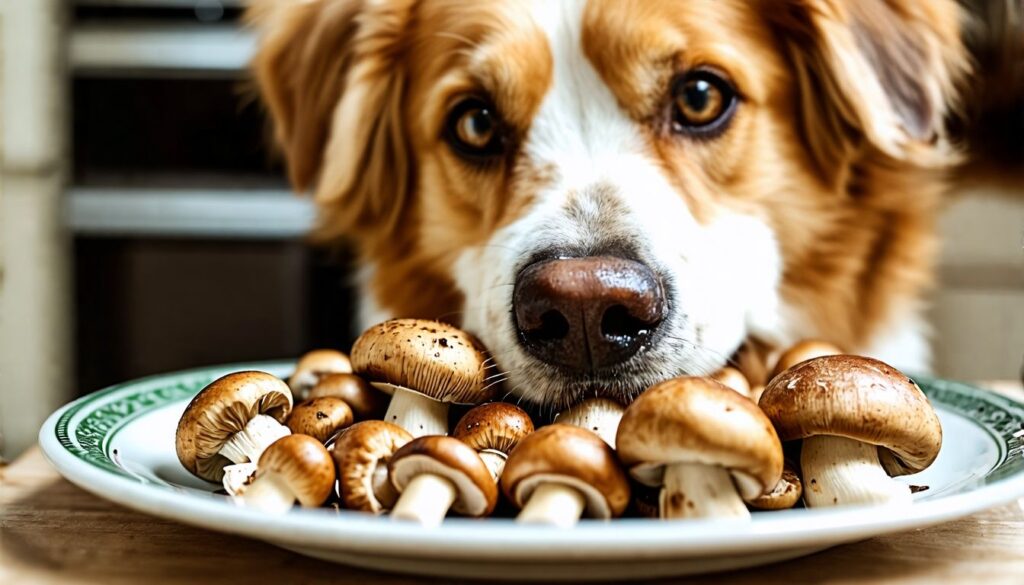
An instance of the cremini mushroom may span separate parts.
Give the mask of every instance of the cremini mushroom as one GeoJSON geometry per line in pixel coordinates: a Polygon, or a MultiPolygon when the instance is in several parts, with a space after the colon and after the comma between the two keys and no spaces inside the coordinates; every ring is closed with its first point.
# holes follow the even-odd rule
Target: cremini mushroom
{"type": "Polygon", "coordinates": [[[197,476],[208,481],[221,482],[226,465],[256,462],[265,448],[278,439],[291,433],[282,423],[292,410],[292,395],[288,386],[282,381],[267,373],[254,371],[245,371],[226,375],[210,383],[192,399],[179,420],[176,431],[176,452],[179,460],[186,469],[197,476]]]}
{"type": "Polygon", "coordinates": [[[283,437],[269,446],[259,459],[255,477],[238,499],[244,505],[272,513],[286,512],[297,501],[304,507],[317,507],[324,503],[330,495],[335,479],[334,464],[329,453],[321,442],[310,436],[297,434],[283,437]]]}
{"type": "Polygon", "coordinates": [[[752,393],[750,383],[740,370],[734,367],[726,366],[711,375],[711,378],[734,390],[745,397],[752,398],[752,393]]]}
{"type": "Polygon", "coordinates": [[[496,482],[503,471],[507,455],[522,439],[534,431],[534,426],[528,414],[520,408],[512,404],[500,402],[493,402],[480,405],[468,411],[455,425],[452,436],[464,442],[477,451],[491,473],[496,482]]]}
{"type": "Polygon", "coordinates": [[[438,322],[413,319],[396,319],[376,325],[362,334],[353,345],[351,357],[355,372],[363,376],[375,387],[393,395],[384,418],[406,429],[415,437],[427,435],[445,435],[448,431],[447,416],[450,403],[477,404],[489,400],[493,393],[487,382],[487,358],[481,346],[471,335],[449,325],[438,322]]]}
{"type": "Polygon", "coordinates": [[[497,485],[490,472],[475,450],[459,440],[452,437],[434,435],[413,439],[395,453],[388,465],[389,478],[400,495],[390,515],[395,519],[415,521],[425,526],[437,526],[442,522],[449,509],[466,516],[476,517],[487,516],[492,512],[497,501],[497,485]]]}
{"type": "Polygon", "coordinates": [[[613,400],[605,398],[590,398],[582,401],[556,415],[554,422],[571,425],[588,430],[596,434],[612,447],[614,448],[617,429],[625,410],[621,404],[613,400]]]}
{"type": "Polygon", "coordinates": [[[635,479],[649,486],[663,485],[660,500],[661,518],[750,517],[743,499],[753,499],[772,489],[781,478],[783,459],[781,444],[769,421],[753,402],[711,378],[681,377],[659,383],[641,394],[627,409],[620,424],[616,443],[619,456],[635,479]]]}
{"type": "Polygon", "coordinates": [[[389,399],[388,395],[373,388],[359,376],[352,374],[327,374],[321,378],[309,393],[308,399],[327,397],[339,398],[345,401],[351,408],[356,421],[382,419],[387,408],[389,399]]]}
{"type": "Polygon", "coordinates": [[[885,363],[870,358],[847,355],[833,355],[809,360],[788,369],[769,382],[759,403],[785,442],[803,439],[800,465],[803,475],[805,503],[810,507],[862,504],[910,504],[911,489],[889,477],[922,471],[937,457],[942,441],[942,429],[938,418],[925,395],[911,379],[885,363]]]}
{"type": "Polygon", "coordinates": [[[583,513],[592,518],[607,519],[620,516],[630,501],[629,480],[619,463],[612,448],[595,433],[578,427],[557,423],[542,428],[523,439],[510,454],[501,478],[502,489],[509,500],[521,509],[516,522],[549,524],[560,527],[570,527],[576,524],[583,513]]]}
{"type": "Polygon", "coordinates": [[[378,514],[384,513],[393,506],[398,496],[388,477],[387,465],[393,455],[413,438],[407,431],[396,425],[383,421],[370,420],[357,423],[346,429],[333,444],[332,453],[337,470],[339,494],[346,508],[378,514]]]}
{"type": "Polygon", "coordinates": [[[352,364],[346,355],[339,351],[331,349],[318,349],[307,352],[297,362],[295,370],[288,380],[288,384],[297,400],[305,400],[311,390],[321,378],[328,374],[339,373],[352,373],[352,364]]]}
{"type": "Polygon", "coordinates": [[[790,347],[782,353],[776,362],[769,379],[770,380],[774,378],[786,370],[800,363],[814,358],[832,355],[838,355],[844,353],[840,348],[826,341],[811,339],[807,339],[799,342],[790,347]]]}
{"type": "Polygon", "coordinates": [[[781,478],[772,490],[746,502],[750,507],[760,510],[779,510],[792,508],[800,501],[803,492],[802,483],[793,465],[786,459],[781,478]]]}
{"type": "Polygon", "coordinates": [[[353,423],[353,413],[348,404],[340,398],[328,397],[319,397],[310,399],[294,407],[286,422],[292,433],[309,435],[326,444],[342,430],[353,423]]]}

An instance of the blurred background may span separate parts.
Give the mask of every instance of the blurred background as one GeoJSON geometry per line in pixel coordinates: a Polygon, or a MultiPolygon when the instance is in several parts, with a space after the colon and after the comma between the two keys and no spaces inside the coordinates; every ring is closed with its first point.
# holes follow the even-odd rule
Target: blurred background
{"type": "MultiPolygon", "coordinates": [[[[309,200],[291,194],[270,148],[262,112],[245,88],[245,68],[255,39],[238,24],[244,0],[0,0],[0,271],[0,457],[12,458],[32,443],[42,418],[70,398],[134,377],[205,364],[295,356],[315,346],[347,347],[353,337],[346,251],[314,249],[303,241],[314,214],[309,200]]],[[[1024,349],[1024,107],[1011,97],[1024,95],[1024,64],[1016,57],[1024,47],[1018,23],[997,34],[978,34],[971,41],[986,83],[970,87],[973,113],[958,131],[986,147],[957,186],[942,225],[945,246],[932,313],[936,374],[966,380],[1018,378],[1024,349]]],[[[1005,24],[1015,0],[970,3],[973,11],[1005,24]]]]}

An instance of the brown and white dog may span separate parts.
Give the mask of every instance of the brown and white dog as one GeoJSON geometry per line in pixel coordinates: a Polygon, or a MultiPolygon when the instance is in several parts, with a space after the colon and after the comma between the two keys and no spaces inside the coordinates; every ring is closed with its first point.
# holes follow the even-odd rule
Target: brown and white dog
{"type": "Polygon", "coordinates": [[[248,14],[262,34],[253,68],[296,189],[315,193],[323,235],[351,239],[359,252],[363,326],[396,315],[450,320],[479,335],[508,377],[508,390],[527,400],[556,407],[596,393],[626,400],[656,381],[683,373],[709,373],[735,354],[749,376],[759,379],[772,352],[799,339],[814,336],[918,372],[929,366],[922,305],[937,247],[935,224],[947,167],[957,159],[945,136],[944,120],[966,66],[956,2],[942,0],[261,0],[248,14]]]}

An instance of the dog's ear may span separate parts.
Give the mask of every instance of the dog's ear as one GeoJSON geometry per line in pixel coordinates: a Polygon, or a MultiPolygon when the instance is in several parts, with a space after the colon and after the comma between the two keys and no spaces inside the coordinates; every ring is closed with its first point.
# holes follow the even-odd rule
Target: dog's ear
{"type": "Polygon", "coordinates": [[[789,0],[769,13],[779,27],[799,82],[798,95],[804,136],[821,169],[831,176],[867,145],[893,158],[927,166],[946,163],[953,158],[945,138],[944,118],[955,101],[955,86],[966,70],[966,56],[960,40],[960,11],[954,0],[789,0]]]}
{"type": "Polygon", "coordinates": [[[246,14],[248,22],[256,27],[261,37],[252,65],[257,84],[275,125],[275,137],[284,154],[290,179],[295,189],[302,191],[312,189],[325,214],[320,236],[357,232],[361,229],[384,229],[387,224],[394,224],[408,190],[412,171],[404,128],[401,105],[404,76],[399,64],[403,41],[414,0],[256,0],[246,14]]]}

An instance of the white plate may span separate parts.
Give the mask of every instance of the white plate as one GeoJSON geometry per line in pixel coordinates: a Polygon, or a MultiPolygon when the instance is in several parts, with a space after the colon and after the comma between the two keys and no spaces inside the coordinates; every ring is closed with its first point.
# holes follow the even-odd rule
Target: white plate
{"type": "Polygon", "coordinates": [[[918,378],[937,410],[944,428],[944,441],[938,460],[926,471],[899,480],[931,488],[915,495],[915,504],[905,509],[863,508],[796,510],[755,514],[752,522],[620,520],[610,522],[584,521],[571,531],[518,525],[503,519],[473,520],[450,518],[440,528],[428,529],[358,513],[297,509],[283,516],[269,516],[233,505],[230,500],[211,492],[219,487],[194,478],[179,463],[174,452],[174,432],[178,418],[192,396],[217,376],[244,369],[260,369],[282,377],[290,373],[292,362],[271,362],[207,368],[146,378],[109,388],[79,399],[54,413],[39,431],[42,450],[63,476],[90,492],[133,509],[209,529],[253,537],[317,558],[382,570],[454,577],[563,580],[642,578],[734,569],[795,557],[839,544],[949,521],[1024,496],[1024,404],[960,383],[918,378]]]}

